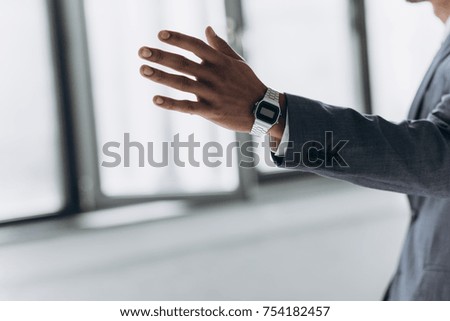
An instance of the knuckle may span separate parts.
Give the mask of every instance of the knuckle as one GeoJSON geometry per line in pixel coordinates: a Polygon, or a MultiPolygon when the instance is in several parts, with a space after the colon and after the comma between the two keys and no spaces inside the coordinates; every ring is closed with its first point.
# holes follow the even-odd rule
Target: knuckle
{"type": "Polygon", "coordinates": [[[226,68],[232,66],[234,60],[226,55],[220,55],[221,59],[220,58],[219,63],[222,68],[224,67],[226,68]]]}
{"type": "Polygon", "coordinates": [[[190,88],[190,80],[188,78],[184,77],[180,77],[179,82],[180,89],[185,90],[190,88]]]}
{"type": "Polygon", "coordinates": [[[163,55],[161,51],[159,50],[153,50],[152,60],[158,62],[158,61],[162,61],[163,59],[163,55]]]}
{"type": "Polygon", "coordinates": [[[179,57],[176,61],[176,68],[181,71],[185,71],[185,70],[189,69],[190,65],[190,64],[187,59],[183,57],[179,57]]]}
{"type": "Polygon", "coordinates": [[[168,40],[173,43],[180,43],[181,39],[180,34],[176,32],[173,32],[172,30],[170,38],[168,40]]]}
{"type": "Polygon", "coordinates": [[[164,80],[165,78],[164,74],[160,71],[157,71],[155,70],[153,77],[154,80],[158,82],[160,82],[164,80]]]}
{"type": "Polygon", "coordinates": [[[196,113],[195,112],[195,107],[192,102],[188,102],[186,105],[186,109],[185,107],[187,113],[192,114],[196,113]]]}
{"type": "Polygon", "coordinates": [[[169,103],[164,107],[168,110],[175,110],[175,106],[173,102],[169,102],[171,103],[169,103]]]}
{"type": "Polygon", "coordinates": [[[165,109],[170,110],[174,110],[175,108],[175,102],[172,100],[166,100],[166,104],[164,106],[165,109]]]}
{"type": "Polygon", "coordinates": [[[193,45],[199,48],[205,48],[207,45],[203,40],[195,38],[193,38],[193,42],[192,40],[193,45]]]}
{"type": "Polygon", "coordinates": [[[217,86],[213,85],[213,83],[211,82],[206,82],[204,83],[199,83],[197,84],[197,88],[199,93],[207,94],[210,96],[214,96],[217,91],[217,86]]]}

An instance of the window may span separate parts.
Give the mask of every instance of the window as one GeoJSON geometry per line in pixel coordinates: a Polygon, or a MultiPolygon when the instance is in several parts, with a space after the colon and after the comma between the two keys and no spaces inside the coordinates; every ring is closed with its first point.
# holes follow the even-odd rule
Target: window
{"type": "MultiPolygon", "coordinates": [[[[225,161],[220,167],[204,166],[203,149],[207,142],[219,142],[224,150],[235,145],[236,135],[195,116],[191,117],[161,110],[152,105],[152,96],[159,94],[189,99],[193,97],[157,85],[142,78],[138,70],[143,61],[138,58],[137,51],[143,44],[160,47],[156,32],[162,29],[176,29],[202,38],[205,25],[213,25],[221,35],[227,35],[233,45],[242,53],[261,79],[269,86],[279,90],[366,112],[372,96],[374,112],[392,120],[402,120],[423,75],[442,40],[442,27],[434,16],[420,6],[388,0],[278,0],[98,0],[92,1],[50,0],[5,0],[0,3],[0,34],[2,41],[2,61],[0,67],[0,195],[0,222],[48,214],[73,213],[157,199],[189,199],[199,196],[216,196],[237,197],[256,184],[255,175],[278,174],[277,170],[265,164],[266,156],[261,155],[258,169],[243,170],[238,166],[239,158],[236,148],[232,148],[231,165],[225,161]],[[186,142],[192,133],[201,147],[195,149],[194,160],[201,164],[180,166],[175,164],[173,150],[167,144],[169,166],[157,167],[148,164],[150,157],[155,164],[164,161],[165,143],[170,144],[178,133],[180,142],[186,142]],[[103,148],[113,142],[113,151],[120,156],[120,163],[112,167],[102,166],[102,162],[110,163],[113,159],[103,148]],[[124,158],[127,144],[130,161],[129,167],[124,158]],[[141,157],[145,163],[140,167],[141,157]]],[[[180,149],[180,159],[188,159],[188,150],[180,149]]],[[[239,139],[249,139],[249,135],[237,135],[239,139]]],[[[194,60],[193,55],[178,51],[194,60]]]]}
{"type": "Polygon", "coordinates": [[[0,221],[3,221],[59,211],[64,204],[63,185],[61,181],[61,162],[56,98],[52,56],[49,34],[46,0],[10,0],[0,2],[0,38],[2,42],[2,51],[0,67],[0,148],[2,157],[0,157],[0,221]]]}
{"type": "MultiPolygon", "coordinates": [[[[350,18],[349,2],[345,0],[328,0],[324,1],[302,0],[282,0],[278,1],[266,0],[242,0],[245,31],[243,41],[245,57],[261,79],[269,86],[280,91],[304,96],[340,106],[353,107],[362,111],[364,110],[359,98],[359,92],[357,72],[357,61],[354,57],[350,18]]],[[[271,172],[277,169],[263,164],[258,168],[263,172],[271,172]]],[[[264,151],[261,147],[260,154],[264,151]]]]}
{"type": "MultiPolygon", "coordinates": [[[[101,161],[108,161],[101,152],[104,144],[110,142],[124,142],[124,134],[129,134],[130,141],[142,143],[146,148],[148,141],[155,144],[145,152],[153,150],[154,160],[158,162],[163,161],[163,142],[173,142],[175,135],[180,134],[180,141],[187,141],[189,135],[195,133],[195,140],[203,146],[208,142],[220,142],[224,149],[235,140],[235,134],[219,128],[203,119],[168,112],[155,107],[152,102],[153,95],[158,94],[168,95],[182,99],[193,99],[191,97],[152,83],[139,76],[139,66],[144,63],[137,55],[138,50],[143,44],[160,47],[161,43],[157,39],[157,33],[162,29],[178,30],[204,38],[204,27],[209,24],[214,25],[222,34],[226,34],[226,18],[223,0],[166,0],[162,1],[134,0],[127,1],[117,0],[97,0],[85,1],[88,41],[90,56],[99,157],[101,161]]],[[[149,166],[139,167],[138,149],[133,147],[130,167],[120,166],[113,168],[100,167],[101,192],[109,196],[188,194],[230,192],[236,190],[239,185],[239,174],[238,165],[235,160],[232,167],[227,167],[225,163],[217,168],[206,167],[201,161],[199,167],[192,166],[180,167],[172,163],[168,166],[161,168],[149,166]]],[[[196,149],[195,160],[202,160],[202,149],[196,149]]],[[[183,154],[180,158],[187,159],[186,150],[182,150],[183,154]]]]}

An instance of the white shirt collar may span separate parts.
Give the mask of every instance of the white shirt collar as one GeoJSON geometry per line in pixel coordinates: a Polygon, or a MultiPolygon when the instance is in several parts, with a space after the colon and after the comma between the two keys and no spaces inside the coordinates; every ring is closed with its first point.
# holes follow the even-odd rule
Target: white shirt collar
{"type": "Polygon", "coordinates": [[[443,43],[450,35],[450,18],[448,18],[445,24],[444,35],[443,43]]]}

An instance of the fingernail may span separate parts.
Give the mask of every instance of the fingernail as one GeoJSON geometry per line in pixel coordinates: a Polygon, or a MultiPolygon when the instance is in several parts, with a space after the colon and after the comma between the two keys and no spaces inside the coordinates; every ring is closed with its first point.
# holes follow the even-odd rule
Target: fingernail
{"type": "Polygon", "coordinates": [[[154,73],[153,69],[147,66],[146,65],[143,69],[143,74],[146,76],[150,76],[154,74],[154,73]]]}
{"type": "Polygon", "coordinates": [[[157,105],[160,105],[164,103],[164,100],[160,97],[159,96],[155,98],[154,101],[157,105]]]}
{"type": "Polygon", "coordinates": [[[214,37],[218,36],[217,35],[211,26],[209,26],[210,31],[212,36],[214,37]]]}
{"type": "Polygon", "coordinates": [[[161,31],[160,34],[160,38],[164,40],[166,40],[170,38],[170,33],[167,31],[161,31]]]}
{"type": "Polygon", "coordinates": [[[152,52],[151,50],[147,48],[143,48],[142,50],[141,48],[141,57],[146,58],[150,58],[152,56],[152,52]]]}

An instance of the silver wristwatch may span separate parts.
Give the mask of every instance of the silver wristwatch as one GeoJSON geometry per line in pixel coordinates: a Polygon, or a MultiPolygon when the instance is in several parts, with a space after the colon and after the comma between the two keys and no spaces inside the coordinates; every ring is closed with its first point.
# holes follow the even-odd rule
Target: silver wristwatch
{"type": "Polygon", "coordinates": [[[281,115],[281,110],[279,100],[279,93],[272,89],[268,88],[264,98],[255,105],[254,113],[255,117],[255,121],[250,134],[260,137],[266,135],[271,128],[276,124],[277,124],[281,115]]]}

